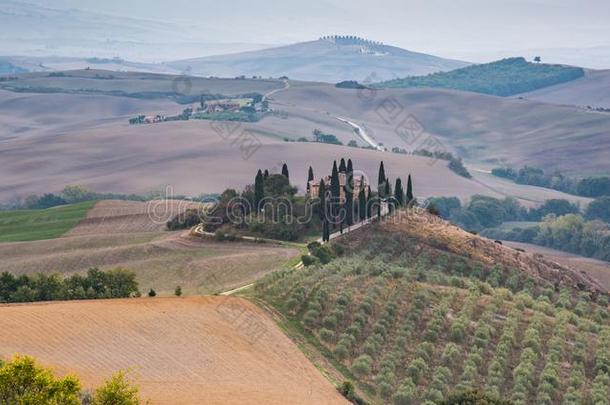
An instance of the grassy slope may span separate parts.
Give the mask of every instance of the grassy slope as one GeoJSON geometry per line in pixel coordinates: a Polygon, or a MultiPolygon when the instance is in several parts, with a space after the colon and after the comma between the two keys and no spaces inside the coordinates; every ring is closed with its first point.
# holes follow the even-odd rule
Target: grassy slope
{"type": "Polygon", "coordinates": [[[482,388],[519,403],[559,403],[574,395],[586,399],[609,388],[596,386],[594,364],[602,360],[607,349],[609,328],[606,308],[590,301],[576,291],[566,288],[555,294],[551,283],[529,278],[521,273],[511,292],[505,288],[513,270],[505,267],[501,277],[492,276],[491,266],[450,255],[438,250],[438,241],[412,240],[408,243],[374,229],[365,237],[369,250],[351,240],[345,245],[359,252],[320,268],[310,268],[272,273],[256,285],[255,295],[284,314],[283,326],[295,340],[308,343],[307,349],[316,348],[318,353],[308,356],[320,366],[328,368],[333,380],[356,379],[361,392],[373,403],[389,403],[398,392],[409,393],[414,403],[435,400],[453,391],[473,387],[482,388]],[[550,386],[542,383],[555,375],[565,384],[550,386]],[[425,368],[417,373],[413,366],[417,358],[422,358],[425,368]],[[357,365],[365,356],[370,356],[370,365],[361,369],[357,365]],[[529,360],[534,364],[530,374],[522,375],[529,360]],[[585,374],[580,378],[577,371],[582,364],[585,374]],[[328,362],[315,361],[316,356],[324,356],[328,362]],[[445,354],[451,347],[455,348],[451,357],[445,354]],[[531,359],[528,347],[534,350],[535,358],[531,359]]]}
{"type": "Polygon", "coordinates": [[[425,76],[403,78],[380,83],[379,87],[433,87],[468,91],[501,96],[509,96],[542,88],[570,81],[584,76],[584,70],[580,68],[555,65],[529,63],[523,58],[510,58],[486,64],[475,65],[447,72],[437,73],[425,76]]]}
{"type": "Polygon", "coordinates": [[[85,217],[87,213],[94,205],[95,201],[81,203],[42,210],[23,210],[0,212],[0,242],[30,241],[46,239],[52,239],[60,236],[75,226],[79,221],[85,217]]]}

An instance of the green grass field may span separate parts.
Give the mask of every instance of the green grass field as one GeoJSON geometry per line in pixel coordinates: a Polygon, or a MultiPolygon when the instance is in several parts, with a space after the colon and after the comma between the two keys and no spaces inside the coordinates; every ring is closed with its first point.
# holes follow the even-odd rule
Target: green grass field
{"type": "Polygon", "coordinates": [[[76,225],[94,205],[96,201],[91,201],[70,205],[57,207],[41,210],[21,210],[0,212],[0,242],[30,241],[55,238],[60,236],[76,225]]]}

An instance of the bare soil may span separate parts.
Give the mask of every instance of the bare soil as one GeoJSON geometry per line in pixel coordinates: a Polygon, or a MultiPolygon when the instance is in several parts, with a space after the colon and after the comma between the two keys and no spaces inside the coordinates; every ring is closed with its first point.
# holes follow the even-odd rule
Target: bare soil
{"type": "Polygon", "coordinates": [[[346,404],[345,400],[262,310],[246,300],[233,297],[202,297],[198,298],[153,298],[66,302],[0,306],[0,357],[9,357],[16,353],[31,355],[62,374],[75,373],[88,388],[97,386],[119,369],[128,369],[141,389],[141,396],[155,404],[346,404]]]}

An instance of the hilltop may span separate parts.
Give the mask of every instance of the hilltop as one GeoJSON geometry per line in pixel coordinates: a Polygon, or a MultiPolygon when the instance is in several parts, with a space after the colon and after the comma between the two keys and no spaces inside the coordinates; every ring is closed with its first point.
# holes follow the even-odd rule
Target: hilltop
{"type": "Polygon", "coordinates": [[[594,109],[599,108],[610,109],[610,93],[608,90],[610,87],[610,70],[586,70],[584,77],[533,91],[520,94],[519,96],[527,99],[549,103],[571,105],[594,109]]]}
{"type": "Polygon", "coordinates": [[[610,338],[608,315],[608,297],[593,278],[542,258],[506,247],[463,231],[425,213],[403,212],[400,222],[394,217],[351,233],[332,242],[328,250],[335,258],[326,265],[315,264],[303,270],[284,270],[267,276],[256,284],[254,295],[282,313],[281,323],[295,340],[307,342],[305,350],[313,360],[323,356],[327,362],[317,361],[327,374],[355,383],[356,390],[345,389],[345,394],[358,404],[358,397],[372,404],[441,403],[454,393],[477,389],[515,404],[602,403],[607,400],[610,338]]]}
{"type": "Polygon", "coordinates": [[[527,62],[523,57],[505,59],[489,63],[469,66],[448,72],[434,73],[426,76],[414,77],[408,77],[387,81],[376,85],[380,87],[394,87],[398,88],[419,87],[428,87],[452,89],[501,96],[509,96],[534,90],[574,80],[584,76],[584,69],[576,67],[527,62]]]}
{"type": "Polygon", "coordinates": [[[274,77],[287,76],[292,79],[311,81],[334,82],[345,80],[374,81],[387,80],[406,75],[421,75],[435,72],[451,70],[468,65],[468,63],[410,51],[381,43],[351,36],[329,36],[313,41],[303,42],[285,46],[242,53],[214,56],[170,62],[168,66],[180,70],[190,68],[192,73],[197,75],[231,77],[243,75],[250,76],[274,77]]]}

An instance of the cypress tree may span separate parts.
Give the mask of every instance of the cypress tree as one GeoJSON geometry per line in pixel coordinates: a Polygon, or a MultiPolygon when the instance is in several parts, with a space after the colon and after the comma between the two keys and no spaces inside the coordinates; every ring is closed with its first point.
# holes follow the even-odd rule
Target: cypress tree
{"type": "Polygon", "coordinates": [[[389,179],[386,179],[385,186],[384,197],[389,198],[391,198],[392,194],[392,192],[389,179]]]}
{"type": "Polygon", "coordinates": [[[311,166],[309,166],[308,175],[307,187],[306,188],[309,195],[310,187],[310,182],[314,180],[314,175],[313,170],[311,166]]]}
{"type": "Polygon", "coordinates": [[[286,163],[284,163],[282,167],[282,175],[289,179],[289,173],[288,168],[286,163]]]}
{"type": "Polygon", "coordinates": [[[325,220],[326,220],[326,187],[323,179],[321,179],[320,182],[318,195],[319,203],[320,203],[319,207],[319,211],[320,219],[325,220]]]}
{"type": "Polygon", "coordinates": [[[404,192],[402,186],[401,180],[402,179],[398,178],[396,180],[394,194],[395,198],[395,202],[400,206],[404,205],[404,192]]]}
{"type": "Polygon", "coordinates": [[[373,199],[372,200],[372,195],[370,186],[367,186],[367,191],[368,195],[367,202],[367,215],[366,213],[367,218],[371,218],[372,216],[372,208],[371,203],[373,199]]]}
{"type": "Polygon", "coordinates": [[[360,190],[358,198],[358,208],[359,218],[361,221],[367,218],[367,204],[365,191],[363,186],[360,190]]]}
{"type": "Polygon", "coordinates": [[[262,171],[259,169],[255,178],[254,191],[254,197],[255,211],[258,213],[260,209],[260,204],[264,197],[264,180],[262,171]]]}
{"type": "Polygon", "coordinates": [[[413,188],[412,183],[411,174],[409,174],[408,179],[406,195],[406,203],[409,204],[413,201],[414,198],[413,193],[413,188]]]}
{"type": "Polygon", "coordinates": [[[379,169],[378,178],[378,193],[380,197],[382,197],[385,190],[385,186],[386,180],[384,165],[383,161],[381,161],[379,169]]]}
{"type": "Polygon", "coordinates": [[[337,202],[340,196],[340,184],[337,166],[336,161],[334,161],[332,170],[330,187],[331,195],[337,202]]]}
{"type": "Polygon", "coordinates": [[[264,180],[265,179],[269,177],[269,172],[266,168],[263,175],[264,180]]]}
{"type": "Polygon", "coordinates": [[[344,206],[345,212],[345,222],[347,226],[349,226],[353,225],[353,188],[348,187],[350,186],[345,186],[345,194],[346,198],[344,206]]]}
{"type": "Polygon", "coordinates": [[[323,242],[328,242],[330,234],[329,231],[328,221],[325,219],[323,223],[323,233],[322,238],[323,242]]]}
{"type": "Polygon", "coordinates": [[[341,158],[340,162],[339,169],[338,169],[340,173],[345,173],[347,170],[345,160],[344,158],[341,158]]]}
{"type": "Polygon", "coordinates": [[[346,217],[345,217],[347,226],[351,226],[354,222],[354,208],[353,204],[354,196],[354,188],[353,167],[351,159],[348,159],[346,175],[346,181],[345,194],[346,202],[345,200],[346,217]]]}

